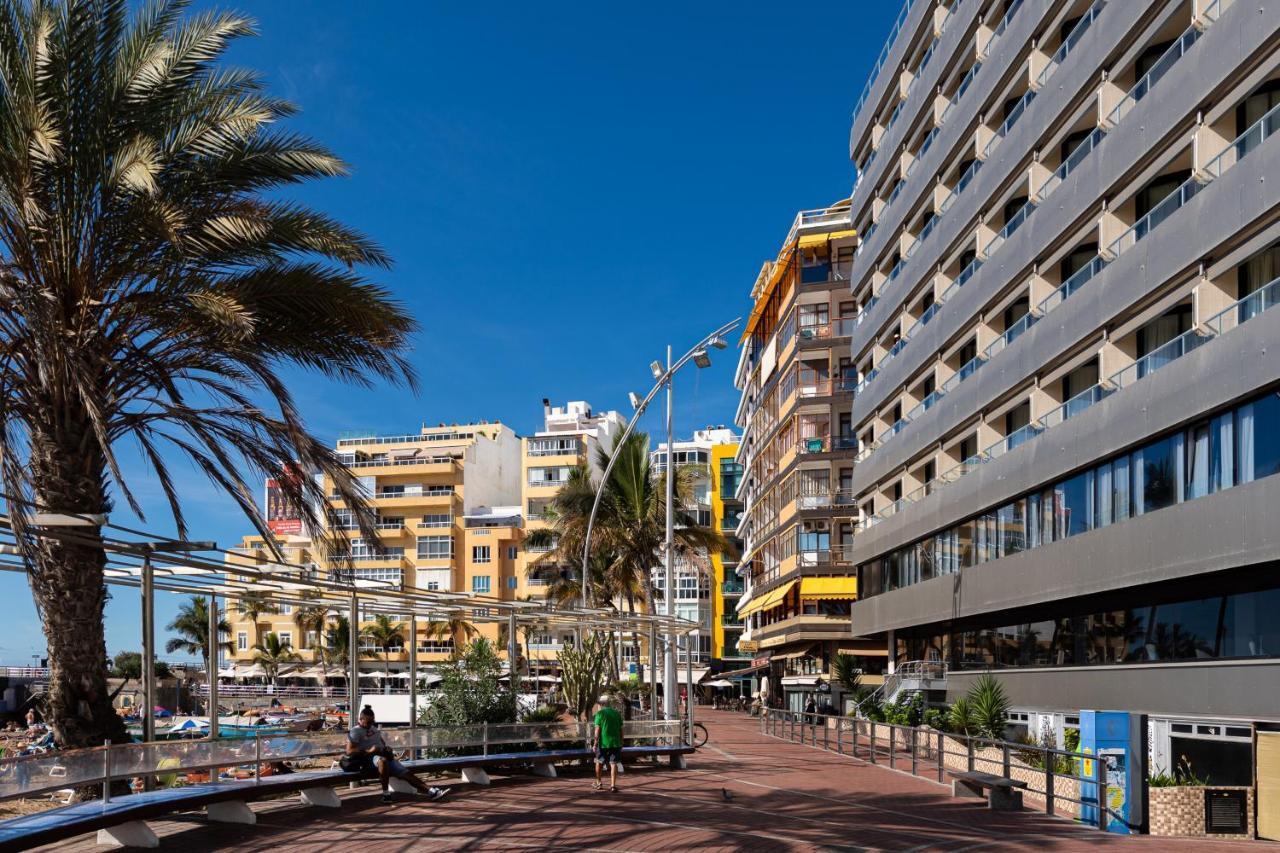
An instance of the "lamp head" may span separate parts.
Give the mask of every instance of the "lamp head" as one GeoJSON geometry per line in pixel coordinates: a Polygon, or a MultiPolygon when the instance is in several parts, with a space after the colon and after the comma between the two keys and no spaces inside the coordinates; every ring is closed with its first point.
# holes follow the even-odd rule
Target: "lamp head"
{"type": "Polygon", "coordinates": [[[660,379],[664,373],[664,369],[660,362],[656,360],[651,362],[650,367],[651,372],[655,380],[660,379]]]}
{"type": "Polygon", "coordinates": [[[707,352],[705,349],[699,349],[693,353],[693,360],[696,366],[700,368],[705,368],[710,367],[711,361],[707,352]]]}
{"type": "Polygon", "coordinates": [[[709,342],[711,346],[719,350],[727,348],[728,344],[721,336],[717,335],[709,342]]]}
{"type": "Polygon", "coordinates": [[[643,400],[634,392],[628,392],[629,400],[633,410],[638,410],[643,400]]]}

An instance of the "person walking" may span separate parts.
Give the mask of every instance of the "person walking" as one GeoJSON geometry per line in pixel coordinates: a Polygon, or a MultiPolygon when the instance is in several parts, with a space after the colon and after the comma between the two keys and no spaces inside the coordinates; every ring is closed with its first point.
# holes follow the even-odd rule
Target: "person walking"
{"type": "Polygon", "coordinates": [[[345,755],[340,767],[345,771],[365,773],[376,768],[382,788],[382,801],[387,804],[392,800],[389,788],[389,781],[392,776],[402,779],[414,787],[420,795],[435,801],[443,798],[448,792],[444,789],[427,785],[395,758],[393,753],[376,725],[374,712],[371,706],[365,705],[359,714],[358,724],[350,729],[345,755]]]}
{"type": "Polygon", "coordinates": [[[622,739],[623,719],[617,710],[612,707],[612,697],[606,693],[599,701],[592,723],[592,743],[595,753],[595,775],[594,790],[602,790],[602,772],[607,766],[610,776],[610,792],[617,793],[617,768],[622,759],[622,739]]]}

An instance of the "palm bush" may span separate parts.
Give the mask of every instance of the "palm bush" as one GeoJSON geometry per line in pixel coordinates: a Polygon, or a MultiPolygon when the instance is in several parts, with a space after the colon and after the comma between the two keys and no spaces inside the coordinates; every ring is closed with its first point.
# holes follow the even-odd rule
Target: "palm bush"
{"type": "Polygon", "coordinates": [[[980,723],[970,700],[963,696],[956,699],[950,708],[948,716],[949,727],[953,731],[967,736],[980,734],[980,723]]]}
{"type": "Polygon", "coordinates": [[[272,684],[276,684],[281,668],[286,664],[301,661],[301,656],[292,648],[290,644],[274,632],[269,632],[263,636],[262,641],[253,646],[253,661],[261,666],[272,684]]]}
{"type": "Polygon", "coordinates": [[[1008,723],[1008,715],[1011,704],[1003,685],[989,673],[984,673],[969,690],[967,696],[979,732],[986,737],[999,740],[1003,739],[1008,723]]]}
{"type": "MultiPolygon", "coordinates": [[[[193,596],[190,600],[182,604],[176,617],[167,625],[167,630],[177,634],[166,641],[165,650],[168,654],[180,652],[199,657],[204,661],[209,673],[216,675],[218,651],[232,652],[234,648],[232,641],[214,642],[211,647],[209,636],[209,600],[203,596],[193,596]]],[[[229,622],[221,617],[218,622],[218,632],[229,635],[231,629],[229,622]]]]}
{"type": "Polygon", "coordinates": [[[404,625],[393,621],[385,614],[376,614],[372,623],[361,628],[360,632],[361,636],[373,643],[383,656],[385,676],[390,677],[390,667],[389,656],[393,649],[403,648],[405,643],[404,625]]]}
{"type": "MultiPolygon", "coordinates": [[[[297,183],[347,174],[345,165],[324,147],[281,126],[295,107],[269,93],[260,74],[220,64],[231,42],[255,32],[251,20],[215,10],[184,18],[185,2],[159,0],[143,5],[120,0],[0,0],[0,349],[0,381],[5,386],[0,472],[8,506],[91,516],[110,514],[118,501],[140,517],[144,514],[116,452],[122,443],[139,450],[148,484],[157,483],[180,538],[189,535],[180,486],[170,465],[189,461],[239,507],[257,531],[276,547],[255,498],[255,484],[290,459],[304,475],[278,478],[286,498],[317,537],[331,503],[314,470],[352,510],[365,536],[376,538],[372,514],[338,455],[307,430],[281,371],[290,365],[357,384],[375,378],[413,384],[404,354],[415,324],[387,291],[365,279],[356,267],[387,268],[389,257],[369,239],[334,219],[286,199],[280,191],[297,183]]],[[[73,540],[36,537],[25,512],[10,511],[50,653],[49,719],[60,745],[82,748],[127,738],[107,697],[103,630],[105,549],[93,528],[73,540]]]]}

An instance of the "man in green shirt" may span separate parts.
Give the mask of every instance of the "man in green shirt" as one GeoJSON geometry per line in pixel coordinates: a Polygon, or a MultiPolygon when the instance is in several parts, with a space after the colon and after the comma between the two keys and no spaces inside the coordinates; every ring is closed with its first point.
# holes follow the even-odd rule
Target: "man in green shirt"
{"type": "Polygon", "coordinates": [[[600,698],[592,723],[593,741],[592,745],[595,750],[595,770],[596,780],[593,787],[596,791],[602,789],[602,769],[608,766],[610,774],[610,792],[617,792],[617,769],[622,757],[622,738],[623,720],[621,714],[611,706],[611,697],[606,695],[600,698]]]}

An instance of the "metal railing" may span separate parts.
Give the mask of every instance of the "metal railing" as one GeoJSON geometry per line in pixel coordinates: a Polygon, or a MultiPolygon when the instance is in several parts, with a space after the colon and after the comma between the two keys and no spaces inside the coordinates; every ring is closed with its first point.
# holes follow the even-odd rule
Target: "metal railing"
{"type": "Polygon", "coordinates": [[[1106,5],[1107,0],[1097,0],[1078,21],[1063,42],[1050,58],[1037,77],[1036,82],[1036,87],[1041,88],[1062,63],[1088,30],[1106,5]]]}
{"type": "Polygon", "coordinates": [[[845,755],[945,785],[948,774],[981,772],[1025,782],[1024,795],[1049,815],[1073,818],[1105,832],[1109,818],[1118,818],[1097,795],[1106,789],[1104,764],[1088,755],[1036,744],[1027,744],[941,731],[937,729],[876,722],[861,718],[771,709],[761,717],[761,734],[845,755]]]}
{"type": "MultiPolygon", "coordinates": [[[[111,782],[156,776],[161,785],[181,784],[179,777],[192,773],[215,776],[221,768],[247,768],[248,779],[260,780],[264,766],[286,761],[293,762],[332,758],[346,753],[346,732],[256,734],[250,737],[121,744],[44,753],[0,759],[0,801],[64,789],[102,786],[104,801],[111,799],[111,782]]],[[[464,750],[486,757],[528,750],[533,743],[542,749],[589,743],[588,722],[576,723],[479,724],[448,727],[425,727],[381,730],[391,749],[412,755],[464,750]]],[[[684,720],[634,720],[624,723],[623,740],[661,746],[684,746],[685,728],[684,720]]]]}
{"type": "Polygon", "coordinates": [[[1037,196],[1041,201],[1056,189],[1097,146],[1102,139],[1104,135],[1101,129],[1096,128],[1071,151],[1063,162],[1041,185],[1037,191],[1037,196]]]}
{"type": "Polygon", "coordinates": [[[1217,20],[1221,12],[1220,0],[1215,0],[1201,14],[1200,18],[1191,25],[1161,56],[1146,74],[1137,81],[1134,85],[1109,113],[1106,120],[1108,126],[1113,126],[1126,116],[1138,102],[1145,98],[1163,77],[1201,37],[1207,24],[1217,20]]]}
{"type": "Polygon", "coordinates": [[[393,467],[434,464],[454,464],[457,460],[449,456],[424,456],[426,457],[393,458],[357,460],[345,464],[347,468],[381,467],[393,467]]]}

